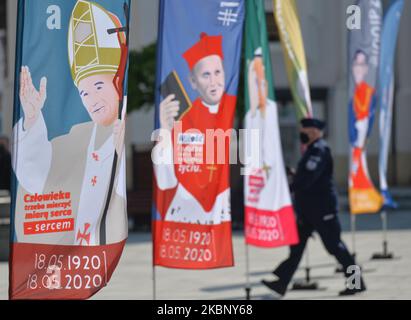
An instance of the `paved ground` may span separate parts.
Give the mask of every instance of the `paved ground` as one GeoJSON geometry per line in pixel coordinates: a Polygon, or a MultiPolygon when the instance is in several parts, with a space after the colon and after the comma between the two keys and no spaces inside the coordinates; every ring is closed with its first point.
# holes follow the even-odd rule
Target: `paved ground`
{"type": "MultiPolygon", "coordinates": [[[[368,291],[355,297],[355,299],[411,299],[411,214],[408,210],[389,215],[388,227],[389,249],[394,252],[396,259],[387,261],[378,261],[370,260],[371,254],[381,250],[380,220],[378,215],[358,216],[357,221],[356,250],[359,261],[364,270],[368,291]]],[[[244,291],[245,271],[245,251],[241,232],[234,232],[235,267],[208,271],[192,271],[161,268],[156,268],[157,299],[243,299],[245,295],[244,291]]],[[[109,285],[96,295],[93,299],[152,299],[151,237],[149,233],[132,233],[129,237],[124,253],[109,285]]],[[[317,238],[309,241],[309,248],[313,279],[319,283],[320,291],[289,291],[285,299],[341,299],[336,295],[343,287],[343,276],[334,272],[337,263],[325,251],[320,240],[317,238]]],[[[288,250],[284,248],[274,249],[264,249],[250,248],[252,296],[255,299],[274,299],[269,291],[259,283],[262,278],[270,278],[271,269],[287,256],[288,250]]],[[[8,272],[7,263],[1,262],[0,267],[0,299],[7,299],[7,282],[8,272]]],[[[341,214],[340,217],[345,231],[343,236],[348,246],[352,249],[352,238],[349,232],[349,214],[341,214]]],[[[304,276],[304,269],[299,269],[295,278],[301,280],[304,276]]]]}

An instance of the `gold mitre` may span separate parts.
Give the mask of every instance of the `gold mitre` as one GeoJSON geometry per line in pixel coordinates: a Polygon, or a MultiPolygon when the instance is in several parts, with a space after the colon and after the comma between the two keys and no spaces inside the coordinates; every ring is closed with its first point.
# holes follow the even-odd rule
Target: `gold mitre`
{"type": "Polygon", "coordinates": [[[120,28],[121,24],[118,18],[98,4],[88,1],[78,0],[72,12],[70,19],[68,39],[68,45],[69,61],[73,80],[76,86],[83,79],[95,74],[116,74],[120,64],[121,56],[121,49],[120,42],[125,44],[125,38],[124,33],[113,32],[109,35],[108,30],[113,29],[120,28]]]}

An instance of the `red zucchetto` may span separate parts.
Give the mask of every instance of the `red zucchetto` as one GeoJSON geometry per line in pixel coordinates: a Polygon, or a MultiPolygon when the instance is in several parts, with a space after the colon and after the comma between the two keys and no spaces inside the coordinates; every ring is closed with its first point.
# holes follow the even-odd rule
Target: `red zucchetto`
{"type": "Polygon", "coordinates": [[[223,60],[222,41],[222,35],[214,36],[210,36],[203,32],[200,35],[200,40],[184,53],[183,56],[186,61],[188,65],[190,70],[192,70],[198,61],[205,57],[212,55],[218,55],[223,60]]]}

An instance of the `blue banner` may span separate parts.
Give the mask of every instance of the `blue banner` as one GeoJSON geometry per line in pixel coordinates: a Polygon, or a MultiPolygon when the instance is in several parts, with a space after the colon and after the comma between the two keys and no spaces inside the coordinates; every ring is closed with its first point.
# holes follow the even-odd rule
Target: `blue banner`
{"type": "Polygon", "coordinates": [[[162,135],[153,150],[154,172],[155,181],[153,210],[154,228],[154,264],[168,267],[198,269],[233,266],[231,236],[230,187],[229,176],[229,138],[235,112],[245,7],[243,0],[222,1],[218,0],[187,0],[173,1],[165,0],[160,2],[156,97],[156,125],[162,135]],[[209,137],[209,132],[222,133],[222,145],[218,142],[209,148],[209,143],[215,136],[209,137]],[[221,160],[214,161],[214,154],[221,160]]]}
{"type": "Polygon", "coordinates": [[[124,138],[127,95],[129,0],[105,0],[97,1],[75,0],[54,0],[30,1],[20,0],[18,4],[18,14],[13,131],[13,159],[12,222],[10,268],[10,299],[79,299],[88,298],[107,284],[119,260],[127,235],[127,225],[124,138]]]}
{"type": "Polygon", "coordinates": [[[380,39],[382,20],[382,2],[378,0],[360,0],[356,3],[361,9],[361,28],[349,30],[348,54],[349,76],[349,130],[350,152],[349,187],[349,196],[350,210],[352,214],[375,213],[381,209],[383,198],[375,187],[368,171],[367,156],[367,142],[371,133],[375,116],[377,97],[376,91],[377,85],[380,48],[380,39]]]}
{"type": "Polygon", "coordinates": [[[398,33],[399,27],[404,1],[402,0],[393,0],[385,16],[381,38],[381,49],[379,71],[379,92],[380,114],[379,122],[380,126],[380,143],[379,166],[380,187],[384,200],[384,207],[391,208],[396,208],[398,205],[393,199],[388,189],[387,176],[388,159],[391,133],[392,122],[394,90],[394,62],[398,33]]]}

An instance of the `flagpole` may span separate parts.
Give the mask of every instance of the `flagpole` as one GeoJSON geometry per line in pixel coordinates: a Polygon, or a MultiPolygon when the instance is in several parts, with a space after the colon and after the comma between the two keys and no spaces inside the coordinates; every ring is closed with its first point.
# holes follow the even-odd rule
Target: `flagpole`
{"type": "Polygon", "coordinates": [[[152,269],[152,288],[153,300],[156,300],[156,271],[154,263],[153,262],[152,269]]]}
{"type": "Polygon", "coordinates": [[[308,241],[307,243],[306,253],[305,256],[306,256],[305,259],[306,265],[305,269],[306,275],[306,283],[309,283],[310,281],[310,267],[309,252],[308,241]]]}
{"type": "MultiPolygon", "coordinates": [[[[356,222],[355,215],[350,212],[351,230],[352,239],[352,243],[353,251],[352,256],[354,259],[354,261],[356,256],[355,247],[356,246],[355,237],[356,228],[355,226],[356,222]]],[[[343,266],[339,264],[335,270],[336,273],[340,273],[345,272],[343,266]]]]}
{"type": "MultiPolygon", "coordinates": [[[[125,96],[124,96],[126,84],[126,74],[128,62],[129,48],[130,13],[130,9],[126,1],[124,2],[123,7],[126,23],[123,27],[106,30],[108,35],[117,33],[117,38],[121,32],[124,32],[126,36],[125,48],[120,44],[121,51],[120,64],[119,68],[115,74],[113,82],[117,79],[122,80],[121,85],[114,84],[116,90],[119,95],[119,106],[120,108],[118,116],[118,120],[125,121],[126,103],[125,96]]],[[[109,208],[111,202],[111,198],[114,187],[115,180],[118,162],[121,161],[120,154],[115,150],[112,162],[111,171],[107,195],[101,220],[99,234],[100,245],[107,245],[106,224],[107,216],[109,208]]]]}
{"type": "Polygon", "coordinates": [[[384,209],[381,213],[382,226],[383,232],[382,231],[383,237],[383,254],[386,255],[387,255],[387,215],[385,210],[384,209]]]}
{"type": "Polygon", "coordinates": [[[249,246],[246,242],[245,244],[245,248],[246,266],[246,283],[245,288],[246,296],[246,300],[251,300],[250,296],[251,292],[250,282],[249,277],[250,270],[249,253],[249,246]]]}
{"type": "Polygon", "coordinates": [[[305,278],[303,281],[299,282],[294,282],[292,289],[293,290],[319,290],[318,283],[316,282],[311,281],[310,272],[311,271],[309,255],[309,243],[307,239],[307,242],[305,250],[305,278]]]}
{"type": "Polygon", "coordinates": [[[157,296],[156,291],[156,263],[155,265],[156,250],[155,252],[156,247],[155,236],[157,231],[156,229],[156,225],[154,222],[152,225],[152,292],[153,300],[156,300],[157,296]]]}
{"type": "Polygon", "coordinates": [[[380,214],[382,225],[382,245],[383,249],[382,253],[377,253],[373,254],[371,259],[374,260],[386,260],[393,259],[394,257],[393,253],[389,253],[388,250],[387,229],[387,214],[386,209],[382,210],[380,214]]]}

